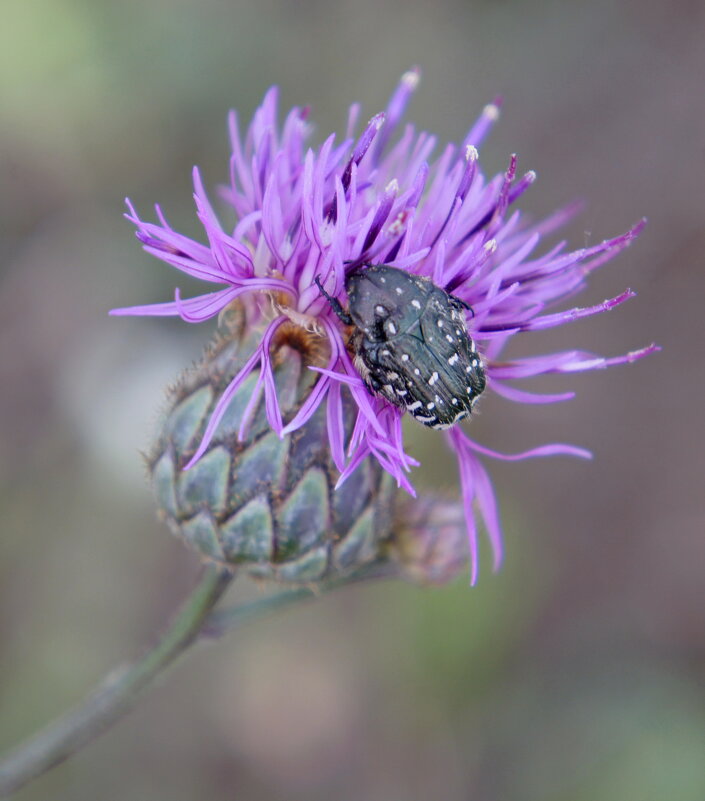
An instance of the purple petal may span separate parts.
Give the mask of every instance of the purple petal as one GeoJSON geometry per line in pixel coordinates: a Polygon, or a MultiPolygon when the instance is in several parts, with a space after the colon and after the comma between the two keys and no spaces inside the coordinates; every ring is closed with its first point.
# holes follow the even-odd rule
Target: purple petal
{"type": "Polygon", "coordinates": [[[509,194],[508,201],[510,205],[514,203],[537,179],[536,171],[530,170],[510,189],[509,194]]]}
{"type": "MultiPolygon", "coordinates": [[[[331,388],[331,379],[342,381],[347,381],[348,377],[334,370],[339,358],[342,340],[332,324],[324,320],[323,323],[328,335],[331,348],[331,354],[328,364],[328,368],[322,368],[310,367],[311,370],[322,373],[326,377],[318,380],[294,417],[282,430],[282,435],[287,435],[303,426],[313,415],[331,388]]],[[[358,378],[359,383],[362,384],[362,380],[358,378]]]]}
{"type": "Polygon", "coordinates": [[[335,486],[336,490],[350,477],[364,460],[366,458],[370,455],[369,447],[362,445],[352,457],[345,468],[342,472],[335,486]]]}
{"type": "Polygon", "coordinates": [[[473,587],[477,582],[479,566],[479,548],[477,530],[475,521],[473,503],[475,496],[475,483],[473,471],[473,466],[476,461],[473,456],[468,450],[465,443],[465,436],[457,425],[446,433],[446,438],[457,457],[466,525],[467,529],[470,567],[471,573],[470,582],[473,587]]]}
{"type": "Polygon", "coordinates": [[[204,296],[182,301],[180,295],[180,290],[176,287],[175,294],[175,303],[180,317],[185,321],[191,323],[199,323],[211,318],[219,313],[236,297],[244,292],[244,288],[236,288],[215,294],[210,299],[204,296]]]}
{"type": "Polygon", "coordinates": [[[405,111],[409,101],[420,80],[420,69],[415,66],[404,74],[388,103],[386,111],[386,124],[378,137],[374,152],[374,162],[378,163],[388,142],[405,111]]]}
{"type": "MultiPolygon", "coordinates": [[[[219,399],[209,420],[202,439],[195,453],[183,469],[187,470],[195,464],[206,451],[214,434],[234,395],[255,367],[261,361],[263,349],[261,344],[232,380],[219,399]]],[[[280,318],[275,319],[268,327],[265,333],[265,339],[270,331],[276,330],[286,318],[280,318]]]]}
{"type": "Polygon", "coordinates": [[[143,245],[144,251],[189,275],[195,278],[215,283],[225,284],[231,282],[231,276],[225,273],[217,267],[202,263],[198,263],[191,259],[175,253],[169,250],[164,250],[158,247],[151,245],[143,245]]]}
{"type": "Polygon", "coordinates": [[[601,303],[590,307],[577,307],[560,313],[536,317],[525,323],[511,323],[493,326],[483,326],[483,333],[495,331],[505,331],[510,328],[522,331],[537,330],[543,330],[607,311],[636,296],[632,289],[627,289],[618,296],[608,299],[601,303]]]}
{"type": "Polygon", "coordinates": [[[492,103],[485,106],[480,116],[468,133],[464,141],[464,147],[471,145],[479,147],[492,127],[499,117],[502,104],[502,97],[496,96],[492,103]]]}
{"type": "Polygon", "coordinates": [[[499,395],[509,400],[520,403],[531,404],[549,404],[571,400],[575,397],[575,392],[570,392],[551,394],[538,394],[518,389],[505,384],[500,381],[493,380],[489,385],[491,389],[499,395]]]}
{"type": "MultiPolygon", "coordinates": [[[[355,146],[353,153],[344,170],[341,177],[341,182],[346,193],[350,185],[354,168],[360,164],[385,121],[385,113],[380,113],[371,118],[365,130],[355,146]]],[[[336,199],[334,196],[326,212],[326,216],[331,219],[335,220],[338,212],[336,199]]]]}
{"type": "Polygon", "coordinates": [[[392,181],[386,188],[383,196],[368,230],[362,249],[362,253],[365,254],[375,241],[388,217],[398,193],[398,182],[392,181]]]}
{"type": "Polygon", "coordinates": [[[520,461],[531,458],[560,455],[566,455],[584,459],[592,459],[592,455],[590,451],[569,444],[557,443],[549,444],[515,454],[504,454],[480,445],[475,441],[466,437],[466,446],[471,449],[484,455],[504,461],[520,461]]]}
{"type": "Polygon", "coordinates": [[[630,363],[660,351],[661,347],[654,343],[644,348],[629,352],[620,356],[608,358],[596,356],[592,358],[587,358],[566,363],[555,369],[554,372],[561,372],[565,373],[591,370],[596,369],[603,369],[612,366],[630,363]]]}
{"type": "Polygon", "coordinates": [[[593,354],[575,350],[547,354],[536,357],[529,357],[514,361],[500,363],[490,362],[488,366],[488,371],[493,379],[513,379],[529,377],[552,372],[560,372],[562,366],[586,358],[592,358],[593,354]]]}
{"type": "Polygon", "coordinates": [[[270,354],[270,350],[272,339],[276,331],[286,318],[280,317],[270,324],[263,338],[261,346],[262,355],[261,366],[261,372],[264,380],[265,406],[268,422],[277,435],[282,437],[282,416],[278,401],[270,354]]]}
{"type": "Polygon", "coordinates": [[[238,295],[244,292],[245,288],[230,288],[184,300],[181,300],[178,287],[175,291],[176,300],[172,302],[159,303],[140,306],[118,308],[110,310],[109,315],[114,316],[180,316],[188,322],[200,322],[217,314],[224,308],[238,295]],[[200,312],[204,312],[204,316],[200,316],[200,312]]]}
{"type": "Polygon", "coordinates": [[[364,387],[364,383],[360,377],[358,376],[341,373],[334,370],[312,366],[308,368],[315,372],[317,372],[341,383],[347,384],[349,386],[364,387]]]}
{"type": "Polygon", "coordinates": [[[254,418],[255,413],[260,401],[264,387],[264,379],[262,373],[260,372],[252,392],[244,409],[240,424],[238,431],[238,441],[244,442],[249,433],[250,427],[254,418]]]}
{"type": "Polygon", "coordinates": [[[327,427],[331,451],[331,455],[338,471],[342,473],[345,468],[344,435],[344,425],[343,410],[340,385],[333,383],[330,387],[328,394],[327,409],[327,427]]]}
{"type": "Polygon", "coordinates": [[[474,460],[473,468],[475,483],[475,493],[488,536],[493,554],[493,570],[497,571],[501,565],[503,557],[503,548],[499,516],[496,499],[493,487],[486,470],[478,460],[474,460]]]}
{"type": "MultiPolygon", "coordinates": [[[[349,384],[352,393],[359,410],[371,425],[374,430],[383,438],[387,435],[382,427],[372,406],[370,394],[362,382],[349,384]]],[[[341,351],[340,357],[345,370],[348,375],[359,378],[359,375],[352,364],[348,355],[345,351],[341,351]]]]}

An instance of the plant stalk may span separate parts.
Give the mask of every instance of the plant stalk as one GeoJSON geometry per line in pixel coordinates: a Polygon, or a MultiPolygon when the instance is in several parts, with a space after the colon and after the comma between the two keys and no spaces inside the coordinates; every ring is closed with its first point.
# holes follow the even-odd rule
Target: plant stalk
{"type": "Polygon", "coordinates": [[[234,607],[219,611],[213,610],[235,575],[223,567],[207,566],[199,583],[161,639],[132,664],[113,671],[96,690],[80,704],[8,754],[0,763],[0,797],[5,797],[74,754],[120,719],[132,706],[140,693],[190,646],[201,638],[217,638],[264,615],[302,600],[307,600],[349,584],[371,579],[389,578],[398,574],[397,567],[384,560],[369,565],[345,578],[331,580],[315,589],[306,587],[289,589],[234,607]]]}
{"type": "Polygon", "coordinates": [[[135,662],[111,672],[97,689],[76,707],[52,723],[8,754],[0,763],[0,797],[7,796],[31,780],[57,765],[82,748],[123,716],[132,706],[138,696],[162,671],[173,663],[199,636],[203,624],[233,578],[232,572],[222,568],[209,566],[205,570],[198,584],[162,637],[135,662]]]}

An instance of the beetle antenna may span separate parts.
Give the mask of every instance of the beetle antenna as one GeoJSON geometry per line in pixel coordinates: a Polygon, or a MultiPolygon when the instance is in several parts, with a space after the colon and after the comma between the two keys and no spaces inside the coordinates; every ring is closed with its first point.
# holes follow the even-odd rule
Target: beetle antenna
{"type": "Polygon", "coordinates": [[[345,325],[353,325],[354,323],[351,317],[344,309],[339,301],[328,293],[324,288],[321,283],[319,276],[316,276],[314,281],[322,296],[327,300],[334,312],[345,325]]]}

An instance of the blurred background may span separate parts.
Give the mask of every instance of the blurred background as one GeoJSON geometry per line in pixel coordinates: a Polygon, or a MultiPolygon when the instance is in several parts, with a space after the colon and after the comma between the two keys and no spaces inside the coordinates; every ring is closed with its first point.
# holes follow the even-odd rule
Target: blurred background
{"type": "MultiPolygon", "coordinates": [[[[548,407],[524,407],[494,398],[472,425],[479,442],[511,452],[550,441],[570,441],[595,451],[592,464],[564,459],[490,465],[501,504],[507,551],[503,571],[492,576],[486,552],[478,588],[465,580],[435,590],[400,584],[353,588],[286,611],[192,655],[113,730],[75,758],[16,795],[23,801],[245,799],[600,801],[705,799],[705,488],[703,484],[705,121],[705,6],[696,0],[597,0],[588,4],[529,0],[490,2],[218,0],[1,0],[0,57],[0,749],[5,749],[74,703],[107,671],[149,641],[196,581],[198,562],[156,521],[139,451],[147,448],[166,385],[199,354],[210,330],[171,320],[109,320],[109,307],[169,299],[182,277],[142,253],[122,215],[127,194],[147,218],[158,200],[177,228],[200,237],[191,202],[190,167],[199,164],[210,187],[227,178],[226,111],[235,106],[246,121],[271,83],[280,84],[282,107],[311,104],[316,142],[343,126],[349,103],[361,101],[364,119],[382,108],[402,72],[418,63],[424,74],[407,119],[457,142],[485,103],[501,92],[504,115],[481,153],[486,174],[502,170],[511,151],[540,176],[521,207],[538,216],[579,197],[588,207],[567,233],[575,247],[620,233],[645,214],[650,224],[636,243],[594,278],[585,305],[634,287],[640,297],[610,314],[530,337],[526,352],[579,347],[614,356],[657,340],[664,352],[629,367],[541,382],[541,391],[577,389],[574,402],[548,407]]],[[[455,471],[436,438],[410,425],[410,449],[423,460],[416,486],[456,488],[455,471]]],[[[252,591],[243,580],[232,597],[252,591]]]]}

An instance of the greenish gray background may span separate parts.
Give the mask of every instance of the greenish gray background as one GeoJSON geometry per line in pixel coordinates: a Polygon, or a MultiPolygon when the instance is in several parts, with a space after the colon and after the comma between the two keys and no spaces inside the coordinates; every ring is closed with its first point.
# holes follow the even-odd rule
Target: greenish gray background
{"type": "MultiPolygon", "coordinates": [[[[594,449],[592,464],[563,459],[490,466],[501,503],[508,553],[503,571],[493,577],[486,555],[479,585],[426,590],[402,585],[354,589],[278,615],[192,656],[117,727],[70,762],[16,795],[22,801],[144,800],[489,801],[701,801],[705,796],[705,555],[703,486],[705,117],[703,102],[705,8],[696,0],[593,2],[380,2],[2,0],[0,61],[0,749],[9,746],[79,699],[106,671],[150,639],[195,581],[197,561],[156,522],[138,450],[147,446],[165,385],[198,354],[210,330],[176,321],[108,319],[109,307],[169,298],[177,276],[141,252],[121,214],[128,194],[148,217],[150,203],[161,201],[174,224],[195,234],[189,169],[199,163],[210,186],[227,177],[226,111],[235,106],[246,120],[269,85],[280,84],[283,106],[311,104],[317,140],[342,127],[349,102],[360,100],[366,117],[382,108],[402,71],[419,63],[424,76],[408,118],[456,142],[485,103],[499,92],[506,98],[502,119],[482,153],[485,171],[498,172],[512,151],[540,177],[521,205],[535,215],[582,196],[588,208],[568,232],[575,247],[621,232],[644,214],[651,222],[636,244],[597,275],[583,301],[597,302],[631,285],[640,297],[608,315],[526,338],[526,352],[577,346],[614,355],[658,340],[664,352],[637,365],[540,384],[579,391],[571,404],[526,408],[498,399],[484,405],[472,428],[480,442],[509,451],[563,439],[594,449]]],[[[410,446],[424,461],[417,486],[456,487],[455,471],[437,438],[410,425],[410,446]]],[[[232,599],[254,593],[243,581],[232,599]]]]}

